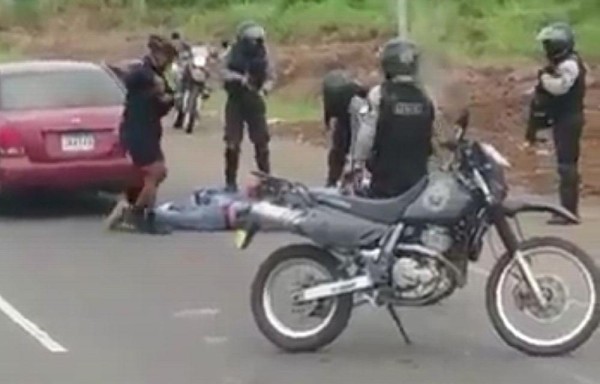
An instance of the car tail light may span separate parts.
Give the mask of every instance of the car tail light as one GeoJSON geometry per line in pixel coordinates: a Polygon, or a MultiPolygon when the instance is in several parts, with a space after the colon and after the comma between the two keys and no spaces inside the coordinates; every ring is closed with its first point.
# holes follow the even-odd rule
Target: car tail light
{"type": "Polygon", "coordinates": [[[21,134],[15,129],[7,127],[3,127],[5,128],[0,128],[0,157],[19,157],[25,155],[25,150],[21,134]]]}

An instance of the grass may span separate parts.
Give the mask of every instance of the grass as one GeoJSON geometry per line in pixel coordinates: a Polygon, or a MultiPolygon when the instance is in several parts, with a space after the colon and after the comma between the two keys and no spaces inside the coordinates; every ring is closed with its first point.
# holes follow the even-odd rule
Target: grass
{"type": "MultiPolygon", "coordinates": [[[[71,12],[87,12],[94,15],[88,27],[102,31],[108,28],[137,29],[150,26],[162,29],[178,28],[195,38],[231,36],[237,24],[244,19],[253,19],[265,24],[271,39],[279,41],[325,39],[329,37],[337,39],[367,39],[392,33],[395,28],[395,0],[146,0],[145,10],[139,7],[140,0],[104,0],[109,7],[103,6],[99,0],[17,0],[9,12],[4,0],[0,0],[0,29],[16,25],[32,28],[43,28],[43,23],[71,12]]],[[[537,29],[545,22],[553,20],[568,20],[575,26],[581,50],[590,54],[600,53],[600,24],[596,22],[600,16],[600,0],[410,0],[410,13],[411,33],[415,40],[431,48],[448,52],[457,57],[482,57],[531,56],[538,48],[534,38],[537,29]]]]}
{"type": "MultiPolygon", "coordinates": [[[[320,106],[316,100],[311,100],[300,98],[284,98],[275,93],[267,98],[268,119],[280,119],[287,122],[308,121],[312,121],[319,120],[321,115],[320,106]]],[[[226,98],[224,91],[218,89],[207,102],[205,106],[206,110],[215,110],[220,114],[222,112],[226,98]]]]}
{"type": "Polygon", "coordinates": [[[3,62],[7,61],[14,60],[20,57],[19,53],[15,50],[5,46],[0,42],[0,63],[3,62]]]}

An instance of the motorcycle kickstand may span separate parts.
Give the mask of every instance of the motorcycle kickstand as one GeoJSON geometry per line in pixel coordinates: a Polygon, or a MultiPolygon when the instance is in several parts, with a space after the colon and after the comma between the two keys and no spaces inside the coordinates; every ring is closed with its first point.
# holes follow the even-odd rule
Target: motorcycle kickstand
{"type": "Polygon", "coordinates": [[[388,305],[387,308],[398,329],[407,345],[411,345],[413,343],[412,342],[407,333],[395,308],[391,305],[388,305]]]}

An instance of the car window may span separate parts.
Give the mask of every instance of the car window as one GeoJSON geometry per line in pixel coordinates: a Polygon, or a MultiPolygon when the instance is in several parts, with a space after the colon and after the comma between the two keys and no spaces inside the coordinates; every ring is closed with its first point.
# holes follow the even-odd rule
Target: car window
{"type": "Polygon", "coordinates": [[[94,69],[79,69],[67,71],[27,72],[4,75],[0,80],[0,109],[7,110],[54,109],[63,108],[96,107],[122,105],[124,98],[124,91],[113,77],[99,67],[94,69]]]}

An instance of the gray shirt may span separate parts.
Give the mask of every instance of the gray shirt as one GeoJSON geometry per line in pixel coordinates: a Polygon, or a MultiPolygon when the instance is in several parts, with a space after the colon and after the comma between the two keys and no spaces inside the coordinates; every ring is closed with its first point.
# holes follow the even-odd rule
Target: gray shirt
{"type": "Polygon", "coordinates": [[[554,74],[545,73],[541,75],[540,80],[542,86],[546,91],[555,96],[559,96],[567,93],[572,88],[580,74],[579,65],[575,58],[568,58],[562,62],[557,66],[554,74]]]}

